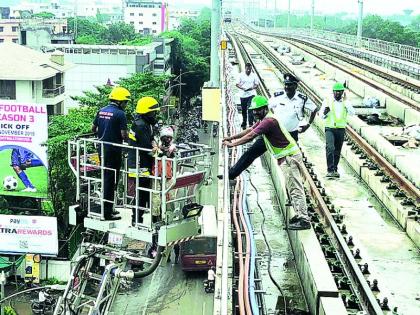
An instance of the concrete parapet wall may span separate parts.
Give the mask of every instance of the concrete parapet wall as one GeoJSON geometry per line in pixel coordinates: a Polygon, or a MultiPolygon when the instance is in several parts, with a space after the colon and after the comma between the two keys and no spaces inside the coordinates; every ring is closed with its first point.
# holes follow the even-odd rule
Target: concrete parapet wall
{"type": "MultiPolygon", "coordinates": [[[[291,245],[295,258],[298,273],[303,285],[304,292],[311,314],[339,315],[347,313],[332,275],[317,238],[313,229],[301,231],[288,231],[291,245]]],[[[285,192],[283,175],[275,160],[270,155],[266,153],[264,158],[269,168],[273,183],[276,190],[284,217],[289,218],[293,215],[293,207],[286,206],[287,196],[285,192]]]]}

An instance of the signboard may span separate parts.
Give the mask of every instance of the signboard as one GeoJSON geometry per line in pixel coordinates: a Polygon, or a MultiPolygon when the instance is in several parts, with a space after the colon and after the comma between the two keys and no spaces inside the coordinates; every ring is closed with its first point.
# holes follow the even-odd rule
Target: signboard
{"type": "Polygon", "coordinates": [[[218,88],[213,88],[203,87],[202,92],[202,119],[208,121],[214,121],[221,122],[221,90],[218,88]]]}
{"type": "Polygon", "coordinates": [[[0,101],[0,194],[7,195],[43,198],[47,198],[47,181],[48,180],[46,142],[48,137],[48,121],[46,105],[36,104],[28,104],[12,103],[5,101],[0,101]]]}
{"type": "Polygon", "coordinates": [[[30,283],[39,284],[40,280],[40,265],[41,259],[40,255],[36,254],[37,255],[31,254],[26,254],[25,257],[25,282],[30,283]]]}
{"type": "Polygon", "coordinates": [[[0,253],[13,254],[31,253],[52,256],[56,256],[58,253],[58,244],[57,221],[57,217],[37,216],[0,215],[0,253]]]}

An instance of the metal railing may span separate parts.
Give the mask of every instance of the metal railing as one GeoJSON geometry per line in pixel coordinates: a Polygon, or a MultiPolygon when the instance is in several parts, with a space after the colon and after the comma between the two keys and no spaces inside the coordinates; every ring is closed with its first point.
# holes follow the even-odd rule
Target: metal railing
{"type": "Polygon", "coordinates": [[[173,158],[155,156],[153,170],[139,168],[141,154],[152,154],[152,150],[127,145],[104,142],[92,137],[86,137],[69,142],[68,158],[71,169],[76,176],[76,200],[82,200],[86,195],[88,217],[103,220],[105,216],[104,204],[108,202],[116,206],[131,209],[136,213],[134,220],[135,226],[152,229],[152,214],[159,208],[160,216],[166,225],[182,219],[181,208],[186,204],[197,201],[197,190],[204,182],[211,164],[210,155],[210,148],[204,145],[190,143],[191,149],[179,149],[177,155],[173,158]],[[127,160],[123,158],[123,164],[120,170],[122,181],[122,190],[119,194],[115,183],[116,197],[112,200],[105,200],[103,187],[105,172],[117,172],[104,165],[104,146],[119,148],[123,152],[135,152],[135,168],[129,168],[127,160]],[[148,194],[148,202],[145,206],[139,204],[140,194],[148,194]],[[143,221],[138,212],[144,212],[143,221]],[[150,185],[141,182],[145,180],[150,181],[150,185]],[[169,177],[168,165],[172,166],[169,177]]]}
{"type": "Polygon", "coordinates": [[[55,88],[51,89],[43,89],[42,92],[42,97],[45,98],[53,98],[64,93],[65,91],[65,87],[62,85],[60,85],[55,88]]]}
{"type": "Polygon", "coordinates": [[[260,30],[279,34],[287,36],[301,36],[314,39],[314,38],[327,40],[335,43],[339,43],[355,47],[363,48],[372,52],[376,52],[417,64],[420,64],[420,48],[408,45],[404,45],[396,43],[375,39],[362,37],[360,43],[357,39],[357,36],[342,33],[318,30],[311,31],[307,29],[278,29],[260,28],[260,30]]]}

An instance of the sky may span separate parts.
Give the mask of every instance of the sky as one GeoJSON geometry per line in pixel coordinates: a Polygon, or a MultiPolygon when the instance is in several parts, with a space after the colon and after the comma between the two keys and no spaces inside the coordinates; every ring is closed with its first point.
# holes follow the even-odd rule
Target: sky
{"type": "MultiPolygon", "coordinates": [[[[398,1],[392,0],[364,0],[364,13],[372,13],[383,15],[390,15],[400,13],[405,9],[413,9],[415,13],[420,14],[420,0],[402,0],[398,1]]],[[[333,13],[344,12],[356,14],[358,11],[358,0],[315,0],[315,10],[325,13],[333,13]]],[[[170,6],[173,5],[180,6],[184,5],[211,6],[213,0],[167,0],[170,6]]],[[[312,0],[291,0],[291,10],[301,10],[310,9],[312,0]]],[[[242,3],[247,6],[248,0],[227,0],[222,1],[228,5],[231,2],[238,6],[242,3]]],[[[287,10],[288,2],[287,0],[277,0],[277,5],[280,10],[287,10]]],[[[265,7],[266,1],[269,8],[274,9],[275,0],[259,0],[262,7],[265,7]]],[[[258,0],[249,0],[252,2],[258,3],[258,0]]]]}

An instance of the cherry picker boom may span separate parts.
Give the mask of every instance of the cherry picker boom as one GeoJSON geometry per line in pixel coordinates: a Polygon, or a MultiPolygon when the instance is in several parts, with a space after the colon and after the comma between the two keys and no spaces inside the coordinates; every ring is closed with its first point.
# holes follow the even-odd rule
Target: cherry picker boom
{"type": "Polygon", "coordinates": [[[69,141],[68,150],[69,165],[76,178],[76,203],[69,208],[69,223],[73,225],[83,224],[86,231],[63,295],[58,300],[54,315],[65,314],[78,314],[101,315],[110,313],[114,299],[120,287],[129,283],[132,279],[144,277],[152,273],[160,265],[164,265],[174,245],[193,238],[201,233],[202,228],[198,219],[204,205],[200,205],[200,190],[203,184],[211,182],[210,175],[213,154],[209,146],[192,143],[179,147],[174,158],[154,156],[154,168],[152,172],[139,167],[140,152],[153,153],[149,149],[134,147],[123,144],[115,144],[100,141],[92,136],[84,135],[69,141]],[[114,200],[114,209],[120,212],[122,220],[105,221],[103,187],[105,167],[102,162],[105,158],[97,154],[103,151],[104,145],[120,147],[123,154],[135,149],[137,164],[136,169],[128,168],[125,157],[120,171],[121,179],[114,200]],[[139,195],[149,194],[148,203],[139,203],[139,195]],[[148,179],[151,185],[140,185],[140,179],[148,179]],[[134,224],[131,219],[131,213],[135,213],[134,224]]]}

